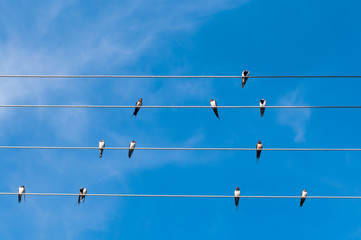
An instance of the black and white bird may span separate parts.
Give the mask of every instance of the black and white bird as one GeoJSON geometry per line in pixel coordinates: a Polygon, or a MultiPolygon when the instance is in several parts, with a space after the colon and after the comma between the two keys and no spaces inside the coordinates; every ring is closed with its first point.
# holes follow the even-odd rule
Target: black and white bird
{"type": "Polygon", "coordinates": [[[85,196],[87,192],[87,189],[85,188],[80,188],[80,190],[78,200],[78,204],[80,204],[83,199],[83,205],[85,201],[85,196]]]}
{"type": "Polygon", "coordinates": [[[300,207],[302,207],[306,199],[307,195],[307,191],[304,189],[302,192],[300,203],[300,207]]]}
{"type": "Polygon", "coordinates": [[[99,157],[102,158],[103,150],[104,150],[105,144],[104,140],[100,140],[99,143],[99,149],[100,153],[99,157]]]}
{"type": "Polygon", "coordinates": [[[257,146],[256,144],[257,159],[257,163],[258,163],[261,153],[263,147],[263,143],[262,145],[261,141],[258,141],[257,146]]]}
{"type": "Polygon", "coordinates": [[[139,111],[141,106],[142,106],[142,98],[141,98],[137,101],[135,109],[132,115],[133,116],[135,116],[136,118],[138,111],[139,111]]]}
{"type": "Polygon", "coordinates": [[[265,99],[261,99],[260,102],[260,112],[262,118],[263,116],[265,111],[266,101],[265,99]]]}
{"type": "Polygon", "coordinates": [[[242,87],[243,89],[248,79],[249,73],[249,71],[248,70],[244,70],[242,73],[242,87]]]}
{"type": "MultiPolygon", "coordinates": [[[[25,192],[25,188],[26,187],[23,186],[19,187],[18,192],[18,203],[21,203],[21,200],[22,196],[25,192]]],[[[25,200],[25,194],[24,196],[24,202],[25,200]]]]}
{"type": "Polygon", "coordinates": [[[214,112],[218,119],[220,119],[218,113],[216,100],[212,99],[210,100],[210,104],[214,112]]]}
{"type": "Polygon", "coordinates": [[[130,159],[134,151],[136,143],[136,141],[132,141],[129,146],[128,158],[129,157],[130,159]]]}
{"type": "Polygon", "coordinates": [[[236,207],[238,207],[239,200],[240,194],[240,190],[238,186],[234,192],[235,202],[236,207]]]}

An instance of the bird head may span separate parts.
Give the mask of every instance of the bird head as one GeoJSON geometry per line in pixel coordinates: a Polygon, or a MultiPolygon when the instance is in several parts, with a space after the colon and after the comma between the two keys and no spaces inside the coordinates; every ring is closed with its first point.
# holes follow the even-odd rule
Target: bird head
{"type": "Polygon", "coordinates": [[[259,144],[261,144],[261,141],[258,141],[259,144]]]}
{"type": "Polygon", "coordinates": [[[236,190],[240,190],[239,187],[236,187],[236,190]]]}
{"type": "Polygon", "coordinates": [[[132,141],[132,143],[136,143],[136,141],[132,141]]]}

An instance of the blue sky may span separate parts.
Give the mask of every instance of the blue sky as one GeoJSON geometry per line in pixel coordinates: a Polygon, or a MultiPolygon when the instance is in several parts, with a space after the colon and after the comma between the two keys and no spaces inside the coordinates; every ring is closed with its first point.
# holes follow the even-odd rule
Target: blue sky
{"type": "MultiPolygon", "coordinates": [[[[254,75],[360,75],[361,5],[358,1],[269,1],[265,0],[149,1],[142,0],[94,2],[64,0],[60,2],[37,1],[12,3],[1,0],[0,17],[0,74],[118,74],[175,75],[239,75],[246,68],[254,75]]],[[[136,151],[129,160],[126,151],[105,151],[103,158],[99,159],[97,150],[1,150],[0,192],[15,192],[21,184],[30,192],[78,192],[80,187],[86,187],[90,193],[203,194],[232,195],[237,185],[243,195],[299,195],[305,187],[310,195],[361,195],[361,186],[359,182],[360,154],[356,152],[263,152],[258,165],[255,152],[159,151],[136,151]]],[[[298,199],[271,200],[263,199],[241,199],[238,212],[232,199],[106,198],[88,197],[84,205],[75,208],[76,197],[27,197],[26,203],[19,205],[15,196],[2,196],[1,201],[0,235],[2,239],[135,239],[146,238],[169,239],[230,238],[263,239],[271,236],[280,239],[320,239],[361,239],[361,206],[357,200],[326,200],[308,199],[300,209],[298,199]]],[[[219,109],[221,121],[215,117],[211,109],[141,109],[137,118],[130,118],[133,109],[0,109],[1,145],[90,146],[97,146],[99,139],[105,139],[107,146],[126,146],[135,139],[138,147],[254,147],[259,139],[267,147],[360,147],[359,122],[361,115],[359,110],[305,109],[267,109],[261,120],[258,109],[219,109]]],[[[360,105],[359,95],[360,81],[355,79],[250,79],[243,90],[238,79],[38,79],[0,79],[0,104],[74,104],[133,105],[142,96],[144,105],[208,105],[211,98],[216,99],[219,105],[256,105],[264,97],[269,105],[360,105]]]]}

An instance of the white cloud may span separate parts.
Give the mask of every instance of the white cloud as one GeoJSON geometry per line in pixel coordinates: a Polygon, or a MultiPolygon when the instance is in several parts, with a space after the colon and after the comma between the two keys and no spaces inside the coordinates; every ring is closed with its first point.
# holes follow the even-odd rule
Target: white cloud
{"type": "MultiPolygon", "coordinates": [[[[166,1],[127,1],[95,9],[91,16],[81,8],[84,3],[77,5],[77,1],[39,5],[27,10],[27,21],[17,21],[18,3],[13,5],[13,12],[9,5],[0,18],[5,30],[6,39],[1,39],[0,58],[0,73],[5,74],[82,74],[94,71],[124,71],[146,53],[161,48],[168,35],[194,31],[212,15],[241,5],[246,0],[234,1],[214,0],[201,2],[193,1],[174,2],[166,1]]],[[[56,191],[70,191],[65,187],[79,184],[84,181],[93,186],[100,182],[105,182],[113,177],[124,178],[125,173],[154,168],[169,163],[169,154],[160,156],[155,153],[134,152],[139,161],[123,161],[118,164],[119,168],[114,168],[114,159],[101,164],[85,158],[86,154],[72,155],[67,153],[56,155],[53,151],[43,152],[37,156],[33,152],[28,154],[19,151],[15,153],[18,158],[7,159],[9,166],[14,166],[17,171],[3,170],[7,177],[7,182],[2,184],[10,189],[16,189],[15,182],[24,181],[28,187],[31,181],[34,188],[29,191],[36,192],[35,186],[44,189],[56,189],[56,191]],[[80,169],[85,169],[87,176],[79,177],[80,169]],[[152,161],[146,161],[145,153],[152,161]],[[63,180],[58,178],[67,175],[63,180]]],[[[94,98],[94,87],[87,95],[76,92],[83,88],[80,81],[69,79],[54,80],[50,79],[0,79],[0,103],[5,104],[73,104],[79,102],[87,103],[94,98]],[[62,92],[61,96],[54,96],[56,92],[62,92]]],[[[27,135],[36,146],[42,135],[52,139],[47,145],[53,145],[61,139],[65,139],[75,145],[84,145],[82,141],[92,129],[88,129],[89,114],[85,111],[75,112],[66,109],[53,112],[33,111],[38,125],[45,125],[38,129],[21,132],[21,135],[27,135]]],[[[33,209],[36,213],[33,219],[45,224],[41,228],[37,223],[40,238],[53,235],[50,226],[62,225],[65,216],[71,216],[66,222],[77,223],[72,225],[65,223],[65,234],[70,238],[87,229],[102,228],[111,215],[112,207],[107,205],[97,214],[97,218],[90,218],[90,213],[73,216],[73,208],[67,206],[57,209],[43,210],[43,206],[35,204],[33,209]],[[78,221],[84,218],[88,221],[78,221]]],[[[180,100],[180,96],[198,96],[205,93],[204,88],[210,88],[209,84],[193,84],[191,80],[182,83],[176,82],[155,89],[156,94],[165,98],[171,96],[180,100]],[[169,86],[179,91],[168,92],[169,86]]],[[[0,121],[9,121],[21,111],[12,113],[7,109],[0,109],[0,121]]],[[[122,90],[121,102],[133,97],[135,92],[139,92],[138,87],[122,90]]],[[[184,145],[188,146],[204,140],[202,133],[198,132],[185,141],[184,145]]],[[[179,153],[172,153],[172,161],[178,162],[185,157],[179,153]]],[[[11,223],[17,222],[16,214],[12,214],[7,226],[11,227],[11,223]]],[[[142,86],[142,91],[146,91],[155,86],[151,83],[142,86]]],[[[118,142],[124,142],[127,137],[114,135],[118,142]]],[[[128,160],[125,152],[119,160],[128,160]]],[[[27,122],[28,120],[19,116],[18,121],[27,122]]],[[[0,229],[3,235],[9,228],[0,229]]],[[[104,132],[115,131],[105,127],[104,132]]],[[[158,98],[154,98],[153,102],[162,101],[158,98]]],[[[8,135],[12,133],[3,131],[2,134],[8,135]]],[[[18,144],[22,145],[20,135],[18,144]]],[[[104,156],[111,155],[107,151],[104,156]]]]}
{"type": "MultiPolygon", "coordinates": [[[[282,111],[281,110],[277,120],[280,124],[291,127],[295,133],[294,142],[305,142],[306,125],[309,120],[311,116],[311,109],[286,109],[282,111]]],[[[278,105],[288,105],[292,106],[297,105],[306,105],[303,100],[302,93],[302,88],[300,87],[295,90],[290,92],[284,96],[281,97],[278,101],[278,105]]]]}

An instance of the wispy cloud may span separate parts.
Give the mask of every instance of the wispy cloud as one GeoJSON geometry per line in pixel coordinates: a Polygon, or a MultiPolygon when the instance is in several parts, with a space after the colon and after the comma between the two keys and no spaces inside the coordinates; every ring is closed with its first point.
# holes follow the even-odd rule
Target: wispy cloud
{"type": "MultiPolygon", "coordinates": [[[[246,2],[246,0],[233,1],[229,0],[191,1],[152,1],[136,0],[134,1],[110,1],[98,6],[84,6],[84,2],[72,1],[64,1],[57,3],[34,4],[21,6],[9,3],[0,12],[1,34],[6,37],[0,39],[0,72],[4,74],[59,74],[128,73],[129,69],[142,69],[135,64],[143,56],[150,52],[154,53],[163,48],[173,34],[193,33],[215,13],[235,8],[246,2]],[[21,21],[18,16],[25,16],[21,21]]],[[[52,151],[39,153],[35,152],[27,153],[19,151],[5,159],[9,168],[19,171],[9,171],[5,168],[1,171],[8,181],[2,183],[4,188],[16,189],[15,183],[25,182],[31,191],[68,191],[85,183],[89,186],[95,186],[110,179],[125,178],[126,173],[153,168],[169,163],[169,155],[174,163],[184,158],[179,153],[160,156],[156,153],[135,152],[136,161],[128,161],[125,151],[118,159],[110,158],[112,152],[106,151],[107,161],[101,163],[90,160],[98,159],[98,152],[91,153],[63,152],[56,154],[52,151]],[[88,174],[82,175],[82,170],[88,174]]],[[[0,103],[9,104],[60,104],[93,103],[98,82],[88,89],[90,94],[82,94],[84,81],[38,79],[2,79],[0,86],[0,103]]],[[[66,144],[85,145],[84,139],[89,140],[89,132],[94,131],[94,126],[89,124],[89,118],[98,115],[82,111],[56,110],[56,114],[52,112],[35,111],[29,115],[35,123],[28,123],[28,119],[19,116],[16,120],[28,125],[28,131],[24,131],[34,144],[52,139],[48,145],[66,144]]],[[[38,213],[25,219],[36,219],[30,228],[39,233],[38,238],[53,236],[52,226],[57,226],[65,232],[66,237],[71,238],[88,229],[100,229],[111,219],[110,214],[115,209],[106,204],[96,214],[97,218],[90,217],[94,212],[74,215],[72,205],[54,209],[51,205],[46,211],[38,199],[30,210],[38,213]],[[76,224],[69,225],[64,216],[71,222],[76,224]]],[[[119,90],[119,95],[112,95],[119,102],[137,101],[138,92],[154,92],[164,100],[150,96],[149,101],[160,103],[170,96],[182,103],[181,96],[199,96],[210,90],[210,85],[196,84],[189,80],[182,83],[174,82],[166,86],[158,85],[150,82],[142,86],[142,90],[137,86],[119,90]],[[169,86],[179,91],[169,92],[169,86]]],[[[3,214],[11,216],[6,220],[8,228],[0,229],[2,235],[6,234],[16,221],[20,225],[13,207],[6,210],[3,214]]],[[[184,141],[184,145],[195,144],[205,139],[201,131],[196,133],[184,141]]],[[[0,114],[0,121],[10,121],[18,112],[5,109],[0,114]]],[[[113,138],[120,143],[131,140],[123,133],[120,135],[114,134],[113,138]]],[[[22,145],[24,140],[13,132],[6,131],[6,135],[14,134],[17,144],[22,145]]],[[[101,130],[104,134],[115,131],[105,123],[101,130]]],[[[122,180],[117,184],[127,186],[122,180]]],[[[181,70],[174,70],[181,75],[181,70]]],[[[110,142],[109,147],[116,144],[110,142]]]]}
{"type": "MultiPolygon", "coordinates": [[[[311,109],[297,109],[297,111],[293,110],[294,109],[290,109],[286,111],[281,111],[277,119],[280,124],[291,127],[295,133],[294,142],[305,142],[306,124],[309,120],[311,116],[311,109]]],[[[283,96],[278,100],[278,105],[306,105],[303,99],[303,92],[302,87],[300,87],[294,90],[283,96]]]]}

